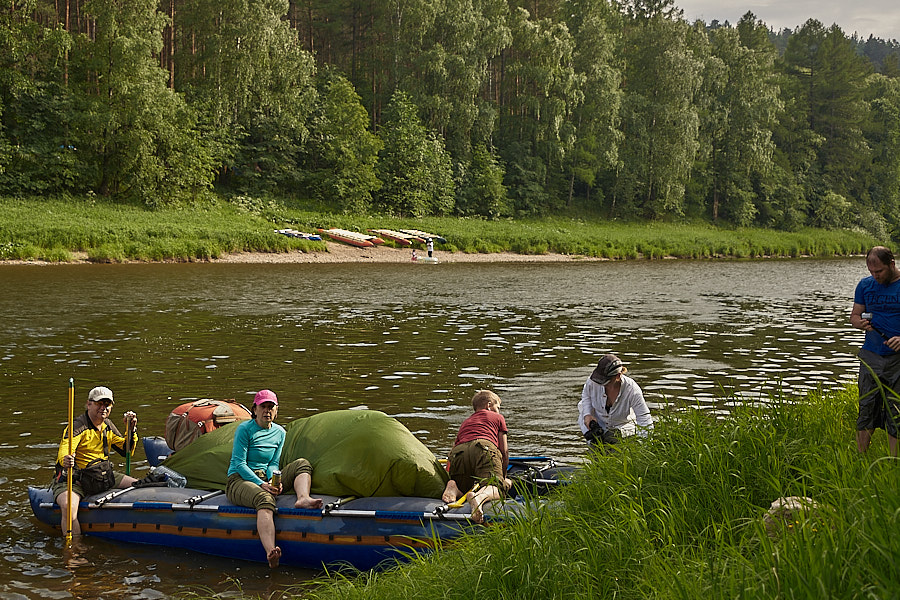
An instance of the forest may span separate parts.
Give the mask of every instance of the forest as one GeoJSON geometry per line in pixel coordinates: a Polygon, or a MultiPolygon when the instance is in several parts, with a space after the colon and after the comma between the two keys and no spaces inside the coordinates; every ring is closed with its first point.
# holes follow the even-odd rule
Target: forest
{"type": "Polygon", "coordinates": [[[896,40],[863,39],[812,19],[794,29],[775,32],[749,12],[735,24],[687,22],[672,0],[15,0],[0,0],[0,196],[34,198],[98,196],[153,207],[199,204],[215,197],[266,197],[304,199],[332,212],[410,216],[469,216],[496,219],[559,214],[576,207],[609,220],[704,221],[731,227],[752,226],[793,231],[801,227],[852,228],[887,240],[900,226],[900,49],[896,40]]]}

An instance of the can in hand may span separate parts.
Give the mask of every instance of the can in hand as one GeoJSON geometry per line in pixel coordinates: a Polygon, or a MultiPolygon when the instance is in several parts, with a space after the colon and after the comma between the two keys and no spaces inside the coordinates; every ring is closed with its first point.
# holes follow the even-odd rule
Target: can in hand
{"type": "Polygon", "coordinates": [[[281,471],[275,468],[272,473],[271,484],[273,487],[278,488],[281,484],[281,471]]]}

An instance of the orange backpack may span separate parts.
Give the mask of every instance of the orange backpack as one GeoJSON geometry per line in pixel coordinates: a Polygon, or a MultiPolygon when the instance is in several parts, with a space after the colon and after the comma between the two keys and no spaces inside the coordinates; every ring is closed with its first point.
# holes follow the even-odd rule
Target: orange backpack
{"type": "Polygon", "coordinates": [[[240,420],[248,420],[252,418],[250,411],[233,399],[223,400],[202,399],[192,402],[186,403],[173,410],[167,418],[165,429],[165,439],[168,445],[173,451],[177,451],[188,445],[202,435],[229,423],[240,420]]]}

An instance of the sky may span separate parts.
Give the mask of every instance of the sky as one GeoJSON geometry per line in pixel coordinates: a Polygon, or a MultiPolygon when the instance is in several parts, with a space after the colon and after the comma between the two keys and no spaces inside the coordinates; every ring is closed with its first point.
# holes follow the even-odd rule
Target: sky
{"type": "Polygon", "coordinates": [[[753,12],[757,18],[776,31],[785,28],[795,29],[811,18],[817,19],[827,27],[835,23],[849,36],[855,32],[865,40],[870,34],[886,40],[900,40],[900,0],[675,0],[675,4],[684,11],[684,16],[689,22],[700,19],[708,23],[714,20],[734,24],[748,11],[753,12]]]}

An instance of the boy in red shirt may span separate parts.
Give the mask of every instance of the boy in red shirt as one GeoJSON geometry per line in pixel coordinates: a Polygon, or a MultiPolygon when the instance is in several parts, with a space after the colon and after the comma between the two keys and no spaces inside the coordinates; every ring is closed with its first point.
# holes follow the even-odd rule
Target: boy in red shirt
{"type": "Polygon", "coordinates": [[[483,486],[466,494],[472,511],[472,520],[479,523],[484,521],[482,505],[485,501],[498,500],[513,484],[506,476],[508,461],[507,428],[504,417],[500,413],[501,398],[491,391],[483,390],[476,393],[472,400],[474,413],[461,424],[454,446],[449,455],[449,469],[450,479],[442,496],[443,502],[454,503],[462,494],[461,490],[471,490],[477,483],[483,486]]]}

